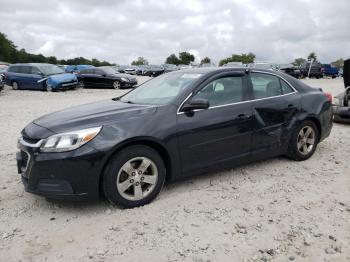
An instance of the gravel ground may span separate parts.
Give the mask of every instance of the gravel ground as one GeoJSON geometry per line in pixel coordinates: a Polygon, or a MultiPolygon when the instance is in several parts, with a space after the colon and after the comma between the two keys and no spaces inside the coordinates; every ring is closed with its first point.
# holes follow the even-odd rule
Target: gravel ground
{"type": "MultiPolygon", "coordinates": [[[[311,160],[301,162],[294,162],[281,157],[228,170],[209,174],[166,185],[158,198],[152,203],[146,206],[129,210],[119,209],[102,200],[97,203],[72,203],[48,202],[43,198],[24,192],[15,164],[16,142],[21,129],[32,120],[44,114],[75,105],[117,96],[124,91],[106,90],[82,90],[54,93],[35,91],[14,91],[7,87],[0,95],[0,256],[0,261],[289,261],[350,261],[350,172],[348,159],[350,154],[350,126],[335,124],[330,137],[321,143],[311,160]]],[[[342,79],[304,80],[314,87],[321,87],[335,95],[343,89],[342,79]]]]}

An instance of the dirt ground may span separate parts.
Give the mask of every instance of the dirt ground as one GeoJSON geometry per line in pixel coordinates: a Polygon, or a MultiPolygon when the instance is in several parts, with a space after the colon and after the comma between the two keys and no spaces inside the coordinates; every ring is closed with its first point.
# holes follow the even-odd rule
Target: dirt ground
{"type": "MultiPolygon", "coordinates": [[[[281,157],[228,170],[204,175],[167,185],[154,202],[146,206],[129,210],[113,207],[104,200],[94,203],[69,203],[49,202],[44,198],[24,192],[16,167],[15,156],[17,139],[22,128],[32,120],[44,114],[75,105],[117,96],[124,91],[106,90],[82,90],[54,93],[35,91],[14,91],[7,87],[0,95],[0,261],[277,261],[350,261],[350,171],[349,167],[350,145],[350,126],[335,124],[329,138],[320,143],[313,157],[305,162],[294,162],[281,157]]],[[[343,89],[342,79],[304,80],[313,87],[320,87],[334,95],[343,89]]]]}

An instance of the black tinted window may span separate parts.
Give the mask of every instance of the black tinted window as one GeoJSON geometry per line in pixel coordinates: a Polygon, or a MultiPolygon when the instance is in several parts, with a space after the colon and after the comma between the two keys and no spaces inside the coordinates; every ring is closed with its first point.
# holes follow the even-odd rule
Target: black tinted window
{"type": "Polygon", "coordinates": [[[295,91],[284,81],[280,79],[280,81],[282,89],[282,93],[285,94],[291,93],[295,91]]]}
{"type": "Polygon", "coordinates": [[[251,73],[251,80],[255,99],[271,97],[281,95],[283,94],[279,79],[279,78],[273,75],[261,73],[251,73]]]}
{"type": "Polygon", "coordinates": [[[40,70],[39,69],[35,67],[31,67],[31,74],[41,74],[40,70]]]}
{"type": "Polygon", "coordinates": [[[21,73],[27,74],[31,74],[31,69],[32,71],[31,67],[32,68],[31,66],[19,66],[19,68],[18,72],[21,73]]]}
{"type": "Polygon", "coordinates": [[[242,77],[223,77],[213,81],[208,84],[197,93],[194,97],[195,98],[208,99],[210,106],[216,106],[234,103],[240,102],[244,100],[244,96],[243,79],[242,77]]]}
{"type": "Polygon", "coordinates": [[[94,73],[95,74],[99,75],[103,75],[105,73],[101,70],[99,69],[93,69],[94,73]]]}

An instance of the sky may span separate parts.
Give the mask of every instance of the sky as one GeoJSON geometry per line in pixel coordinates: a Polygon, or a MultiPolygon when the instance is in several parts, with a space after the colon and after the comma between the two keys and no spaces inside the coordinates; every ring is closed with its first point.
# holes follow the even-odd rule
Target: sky
{"type": "Polygon", "coordinates": [[[290,62],[299,57],[306,57],[311,51],[315,52],[321,62],[331,62],[339,58],[350,58],[350,0],[344,0],[220,0],[205,1],[189,0],[134,0],[61,0],[57,1],[43,0],[0,0],[0,31],[6,34],[18,48],[23,48],[30,52],[64,59],[82,56],[88,58],[94,58],[120,64],[128,64],[139,56],[143,56],[151,63],[163,63],[170,54],[188,51],[195,55],[197,61],[207,56],[217,63],[221,59],[236,54],[253,52],[259,61],[282,63],[290,62]]]}

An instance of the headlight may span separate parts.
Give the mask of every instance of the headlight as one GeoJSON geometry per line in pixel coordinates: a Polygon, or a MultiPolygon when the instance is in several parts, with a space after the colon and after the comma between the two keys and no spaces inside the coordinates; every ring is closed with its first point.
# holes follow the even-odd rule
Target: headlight
{"type": "Polygon", "coordinates": [[[124,77],[122,77],[121,80],[125,82],[129,82],[129,79],[128,79],[124,77]]]}
{"type": "Polygon", "coordinates": [[[335,105],[339,106],[340,104],[340,102],[338,98],[334,97],[333,98],[333,105],[335,105]]]}
{"type": "Polygon", "coordinates": [[[90,141],[99,133],[102,127],[97,127],[75,131],[54,135],[49,137],[42,142],[40,149],[43,152],[64,152],[73,150],[78,148],[90,141]]]}

